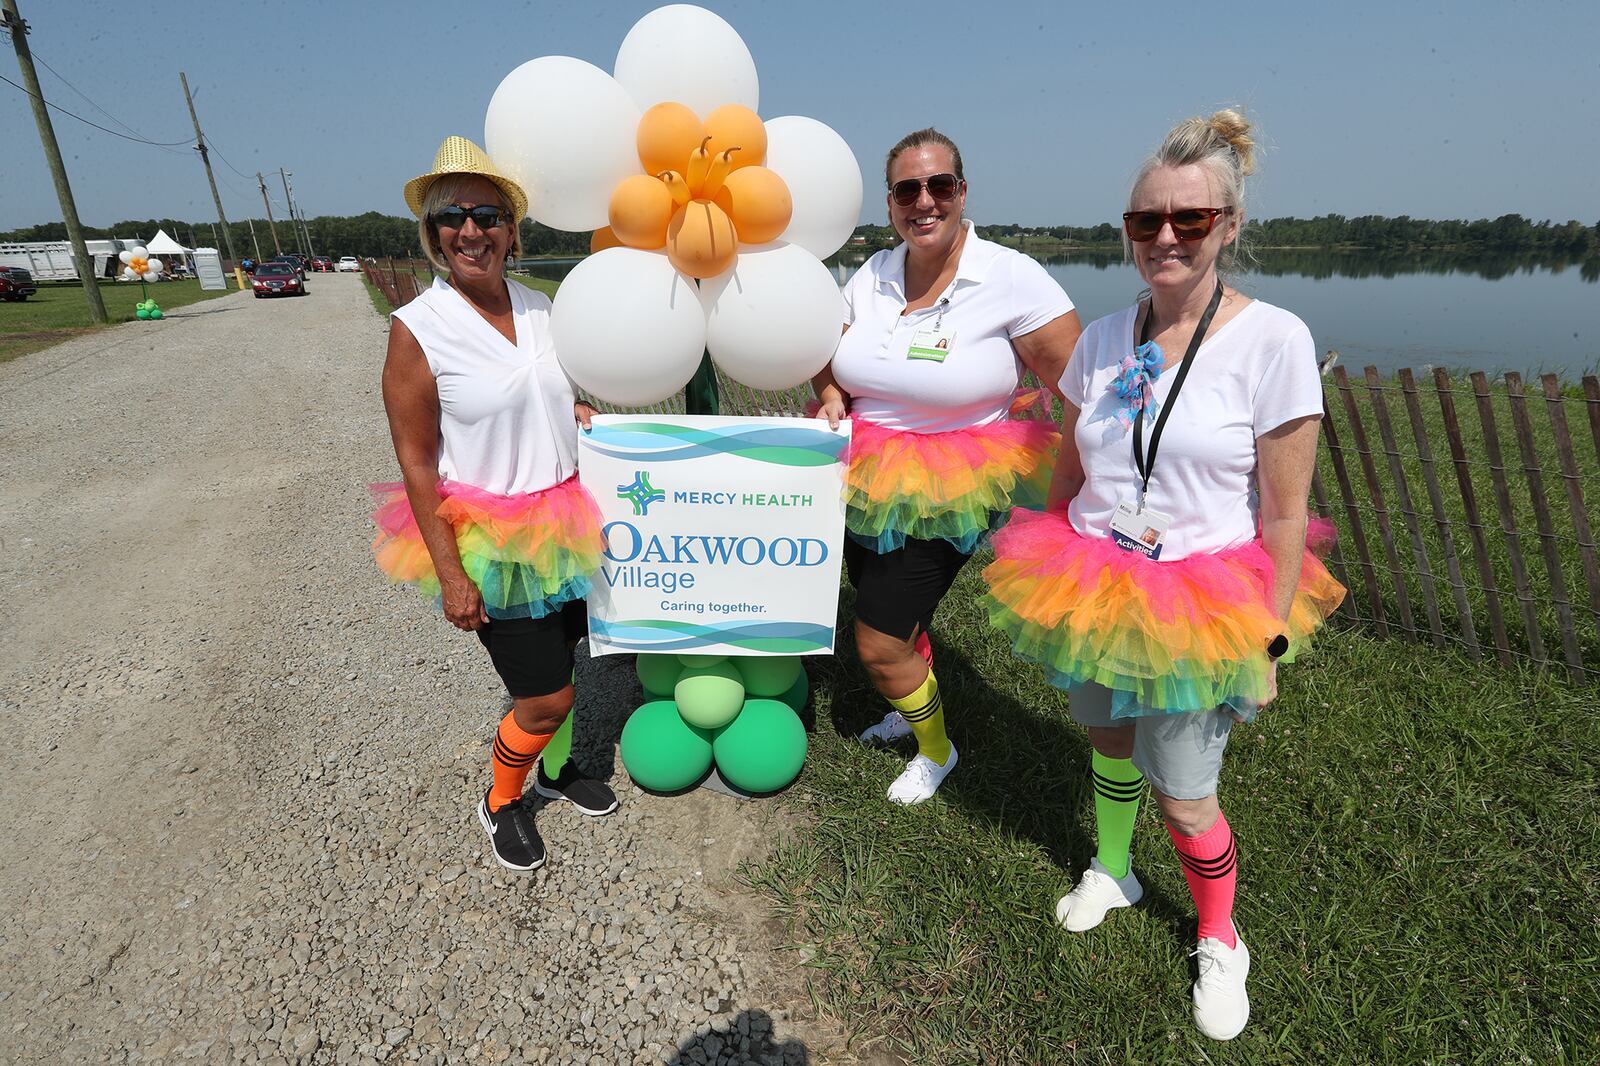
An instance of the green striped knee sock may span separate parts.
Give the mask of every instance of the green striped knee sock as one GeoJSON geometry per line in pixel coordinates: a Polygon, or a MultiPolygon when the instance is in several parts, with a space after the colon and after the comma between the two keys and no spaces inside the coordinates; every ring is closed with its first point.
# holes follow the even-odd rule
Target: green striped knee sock
{"type": "Polygon", "coordinates": [[[1120,879],[1128,875],[1131,844],[1144,778],[1129,759],[1112,759],[1095,750],[1091,762],[1095,796],[1096,825],[1098,842],[1097,860],[1114,876],[1120,879]]]}

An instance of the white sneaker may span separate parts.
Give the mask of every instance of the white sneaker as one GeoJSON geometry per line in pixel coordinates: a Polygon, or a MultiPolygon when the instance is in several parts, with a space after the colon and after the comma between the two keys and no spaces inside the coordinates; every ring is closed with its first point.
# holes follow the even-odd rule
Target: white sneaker
{"type": "Polygon", "coordinates": [[[1143,887],[1134,875],[1130,858],[1128,874],[1120,879],[1114,877],[1097,859],[1093,859],[1075,887],[1058,901],[1055,913],[1057,922],[1068,931],[1083,932],[1098,926],[1104,919],[1109,909],[1132,906],[1142,899],[1143,887]]]}
{"type": "Polygon", "coordinates": [[[1250,961],[1249,953],[1242,938],[1236,940],[1237,947],[1229,949],[1217,938],[1204,938],[1191,954],[1198,957],[1198,976],[1193,988],[1193,1014],[1196,1026],[1204,1035],[1219,1041],[1231,1040],[1241,1032],[1249,1019],[1249,1004],[1246,989],[1246,982],[1250,961]]]}
{"type": "Polygon", "coordinates": [[[860,734],[860,739],[864,742],[886,746],[900,739],[911,736],[913,732],[909,724],[899,712],[891,710],[880,722],[869,727],[860,734]]]}
{"type": "Polygon", "coordinates": [[[912,805],[924,802],[935,794],[943,780],[957,763],[957,751],[952,743],[949,757],[943,766],[918,753],[909,763],[907,767],[888,789],[887,798],[892,802],[904,805],[912,805]]]}

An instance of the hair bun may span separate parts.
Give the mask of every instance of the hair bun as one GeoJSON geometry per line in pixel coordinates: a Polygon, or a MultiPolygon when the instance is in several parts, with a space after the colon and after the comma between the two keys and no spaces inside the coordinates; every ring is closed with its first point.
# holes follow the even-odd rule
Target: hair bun
{"type": "Polygon", "coordinates": [[[1230,146],[1238,159],[1241,174],[1250,175],[1254,169],[1255,140],[1250,136],[1251,124],[1238,110],[1229,108],[1215,111],[1207,121],[1210,128],[1230,146]]]}

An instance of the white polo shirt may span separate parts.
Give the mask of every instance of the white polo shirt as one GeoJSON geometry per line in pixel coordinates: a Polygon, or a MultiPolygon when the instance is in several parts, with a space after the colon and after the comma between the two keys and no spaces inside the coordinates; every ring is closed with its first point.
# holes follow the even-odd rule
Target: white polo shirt
{"type": "Polygon", "coordinates": [[[1073,302],[1040,264],[1022,253],[976,237],[971,220],[963,220],[967,231],[955,278],[934,306],[904,315],[906,245],[876,253],[856,272],[843,291],[847,329],[832,359],[832,371],[840,387],[851,396],[852,413],[889,428],[923,433],[944,432],[1003,420],[1024,368],[1011,342],[1074,310],[1073,302]],[[954,334],[944,361],[908,358],[914,334],[937,324],[954,334]]]}

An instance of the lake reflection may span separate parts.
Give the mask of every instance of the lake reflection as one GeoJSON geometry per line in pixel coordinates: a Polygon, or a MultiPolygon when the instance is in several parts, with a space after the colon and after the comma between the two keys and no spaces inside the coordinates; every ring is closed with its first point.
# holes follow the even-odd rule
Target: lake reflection
{"type": "MultiPolygon", "coordinates": [[[[1352,374],[1373,363],[1385,374],[1404,367],[1443,366],[1452,370],[1519,371],[1526,377],[1553,371],[1572,381],[1600,366],[1600,260],[1575,261],[1549,256],[1307,250],[1263,252],[1259,268],[1238,280],[1243,292],[1291,310],[1308,324],[1320,353],[1335,348],[1352,374]]],[[[1129,305],[1144,287],[1134,268],[1115,253],[1038,257],[1077,305],[1085,323],[1129,305]]],[[[847,251],[826,261],[841,286],[864,261],[865,253],[847,251]]],[[[545,277],[563,278],[576,260],[528,262],[529,271],[545,277]]]]}

